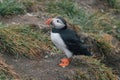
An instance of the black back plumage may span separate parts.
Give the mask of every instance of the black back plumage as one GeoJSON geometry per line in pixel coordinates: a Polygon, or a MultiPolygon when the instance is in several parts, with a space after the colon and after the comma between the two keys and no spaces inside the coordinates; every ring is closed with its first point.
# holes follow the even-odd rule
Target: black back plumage
{"type": "Polygon", "coordinates": [[[65,30],[57,29],[53,28],[52,31],[54,33],[59,33],[62,39],[66,45],[68,49],[72,52],[73,52],[74,55],[86,55],[91,56],[91,53],[86,49],[88,48],[83,47],[81,42],[79,38],[75,32],[69,29],[63,29],[65,30]]]}

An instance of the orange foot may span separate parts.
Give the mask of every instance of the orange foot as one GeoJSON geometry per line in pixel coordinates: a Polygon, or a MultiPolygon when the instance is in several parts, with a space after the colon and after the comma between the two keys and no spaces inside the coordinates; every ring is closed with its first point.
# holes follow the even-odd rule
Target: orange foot
{"type": "Polygon", "coordinates": [[[64,58],[62,59],[61,60],[61,64],[60,62],[59,66],[64,67],[69,66],[71,59],[69,58],[64,58]]]}

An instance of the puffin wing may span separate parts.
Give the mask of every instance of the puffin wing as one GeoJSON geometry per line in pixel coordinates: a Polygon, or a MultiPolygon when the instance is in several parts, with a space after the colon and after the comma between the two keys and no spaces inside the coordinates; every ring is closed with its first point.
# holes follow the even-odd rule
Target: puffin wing
{"type": "Polygon", "coordinates": [[[87,55],[91,55],[91,53],[86,49],[88,48],[83,47],[79,37],[77,35],[74,31],[67,29],[66,31],[62,32],[63,36],[62,34],[61,36],[67,47],[72,53],[73,51],[73,54],[78,55],[84,55],[82,54],[87,55]],[[63,33],[64,33],[64,34],[63,35],[63,33]]]}

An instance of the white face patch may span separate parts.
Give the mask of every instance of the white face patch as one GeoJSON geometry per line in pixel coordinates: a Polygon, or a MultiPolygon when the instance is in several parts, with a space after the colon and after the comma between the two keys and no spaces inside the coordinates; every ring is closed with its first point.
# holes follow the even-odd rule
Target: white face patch
{"type": "Polygon", "coordinates": [[[58,29],[62,29],[65,25],[60,19],[54,18],[53,19],[52,23],[55,28],[58,29]]]}

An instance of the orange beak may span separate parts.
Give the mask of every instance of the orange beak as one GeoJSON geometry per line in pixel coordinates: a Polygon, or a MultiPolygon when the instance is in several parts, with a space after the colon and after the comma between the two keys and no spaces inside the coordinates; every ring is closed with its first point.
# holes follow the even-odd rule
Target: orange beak
{"type": "Polygon", "coordinates": [[[52,23],[52,18],[50,18],[46,20],[45,23],[45,24],[50,25],[51,21],[52,23]]]}

